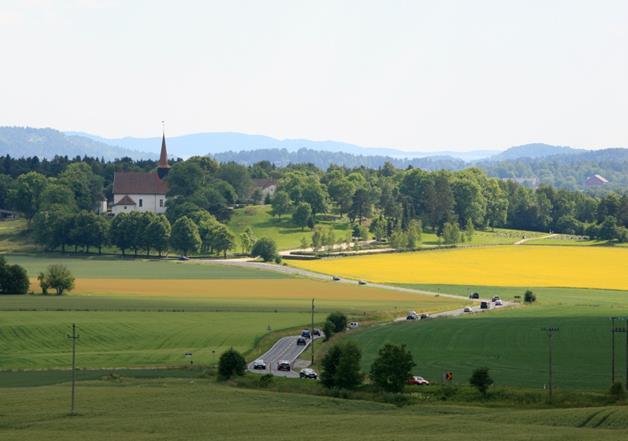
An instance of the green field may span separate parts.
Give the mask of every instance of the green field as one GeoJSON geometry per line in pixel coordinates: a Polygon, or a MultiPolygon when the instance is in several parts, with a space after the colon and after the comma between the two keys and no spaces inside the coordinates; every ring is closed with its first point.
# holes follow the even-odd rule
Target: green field
{"type": "Polygon", "coordinates": [[[175,260],[139,259],[115,257],[77,257],[53,255],[14,255],[4,255],[8,263],[21,265],[27,269],[29,277],[33,278],[40,272],[44,271],[49,264],[65,264],[77,278],[146,279],[271,279],[286,278],[291,276],[282,273],[257,269],[223,265],[210,265],[193,261],[182,262],[175,260]]]}
{"type": "Polygon", "coordinates": [[[2,388],[2,418],[0,426],[0,437],[5,441],[35,439],[39,441],[54,440],[194,440],[218,439],[223,440],[306,440],[339,439],[390,440],[487,441],[497,440],[614,441],[628,438],[628,407],[613,406],[575,409],[531,410],[438,404],[415,405],[401,408],[388,404],[358,400],[346,400],[310,395],[239,389],[202,379],[113,379],[107,380],[80,382],[77,395],[78,417],[68,418],[69,384],[25,388],[2,388]]]}
{"type": "Polygon", "coordinates": [[[628,246],[628,243],[609,243],[608,241],[587,239],[580,239],[576,237],[563,235],[544,239],[534,239],[526,242],[525,245],[553,245],[576,246],[615,246],[624,247],[628,246]]]}
{"type": "MultiPolygon", "coordinates": [[[[547,339],[541,328],[555,325],[561,329],[554,341],[555,384],[558,388],[581,389],[595,388],[604,390],[610,383],[610,316],[628,316],[628,292],[607,290],[547,288],[535,288],[538,302],[531,306],[523,306],[499,311],[471,314],[456,318],[439,319],[416,323],[402,323],[368,329],[351,337],[364,349],[363,365],[366,369],[375,358],[377,350],[385,343],[406,344],[413,354],[417,363],[416,373],[438,380],[443,371],[453,371],[458,384],[466,383],[473,369],[482,366],[489,367],[497,384],[542,388],[547,381],[547,339]]],[[[515,295],[524,295],[521,288],[449,286],[445,285],[415,285],[414,288],[465,295],[476,290],[486,297],[497,295],[510,301],[515,295]]],[[[616,340],[618,358],[617,367],[618,379],[624,380],[624,344],[623,335],[616,340]]]]}

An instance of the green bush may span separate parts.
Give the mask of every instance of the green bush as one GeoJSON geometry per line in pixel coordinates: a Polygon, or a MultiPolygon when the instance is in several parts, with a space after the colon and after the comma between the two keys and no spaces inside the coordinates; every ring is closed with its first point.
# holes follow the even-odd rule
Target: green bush
{"type": "Polygon", "coordinates": [[[258,240],[253,246],[251,251],[251,255],[255,257],[260,257],[266,262],[270,262],[274,260],[277,256],[277,249],[274,239],[266,238],[265,237],[258,240]]]}
{"type": "Polygon", "coordinates": [[[390,344],[386,344],[379,350],[378,357],[373,363],[371,367],[370,376],[374,383],[382,389],[388,392],[402,392],[407,380],[412,376],[412,370],[416,365],[413,360],[412,355],[403,344],[399,346],[390,344]]]}
{"type": "Polygon", "coordinates": [[[238,352],[232,349],[230,349],[222,354],[219,361],[218,371],[219,379],[226,380],[236,375],[240,376],[244,375],[246,368],[246,363],[242,355],[238,352]]]}
{"type": "Polygon", "coordinates": [[[524,294],[524,302],[527,303],[534,303],[536,300],[536,296],[531,290],[527,290],[524,294]]]}
{"type": "Polygon", "coordinates": [[[489,369],[485,367],[481,368],[478,368],[473,371],[472,375],[469,380],[469,382],[472,386],[476,387],[483,397],[486,397],[488,389],[494,382],[489,373],[489,369]]]}
{"type": "Polygon", "coordinates": [[[348,320],[346,315],[341,312],[334,312],[329,314],[326,320],[333,323],[334,329],[334,333],[342,332],[346,329],[348,320]]]}

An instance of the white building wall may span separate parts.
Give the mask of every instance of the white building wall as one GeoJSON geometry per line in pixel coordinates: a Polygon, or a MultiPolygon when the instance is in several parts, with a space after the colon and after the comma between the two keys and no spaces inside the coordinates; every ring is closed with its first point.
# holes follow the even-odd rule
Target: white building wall
{"type": "Polygon", "coordinates": [[[121,206],[116,204],[124,197],[128,195],[125,194],[114,194],[114,204],[112,207],[112,213],[115,215],[121,213],[136,211],[145,212],[152,212],[158,214],[166,213],[166,195],[148,194],[128,194],[129,197],[135,201],[136,205],[121,206]]]}

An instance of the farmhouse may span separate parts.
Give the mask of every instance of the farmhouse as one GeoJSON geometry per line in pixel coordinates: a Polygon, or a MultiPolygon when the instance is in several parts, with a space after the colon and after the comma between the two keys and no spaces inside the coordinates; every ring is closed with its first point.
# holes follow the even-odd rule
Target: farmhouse
{"type": "Polygon", "coordinates": [[[585,182],[585,187],[595,187],[604,185],[608,183],[608,180],[598,174],[594,174],[594,175],[587,178],[585,182]]]}
{"type": "Polygon", "coordinates": [[[165,136],[163,134],[159,164],[156,172],[116,172],[114,176],[113,187],[113,198],[112,213],[115,215],[121,213],[135,211],[159,213],[164,213],[166,210],[166,194],[168,190],[168,186],[164,179],[168,172],[170,167],[168,163],[165,136]]]}

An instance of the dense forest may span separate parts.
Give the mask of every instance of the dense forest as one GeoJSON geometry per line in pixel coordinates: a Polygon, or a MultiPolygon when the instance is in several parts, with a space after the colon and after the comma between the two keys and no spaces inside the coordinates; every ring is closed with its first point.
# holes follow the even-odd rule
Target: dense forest
{"type": "MultiPolygon", "coordinates": [[[[102,247],[110,243],[123,250],[164,252],[170,247],[185,253],[192,251],[224,254],[235,246],[235,237],[226,225],[235,205],[271,203],[274,216],[289,215],[296,226],[314,229],[321,215],[345,216],[354,226],[360,237],[366,229],[378,240],[402,244],[421,231],[434,231],[450,244],[462,240],[461,231],[502,227],[583,235],[610,241],[626,241],[628,234],[628,194],[615,192],[598,196],[541,185],[538,189],[527,188],[513,181],[494,178],[477,168],[454,171],[428,171],[416,168],[398,169],[388,162],[378,169],[362,167],[350,169],[333,165],[323,171],[309,163],[278,167],[265,160],[248,166],[230,162],[220,163],[210,157],[195,157],[174,163],[166,179],[169,185],[166,215],[132,213],[117,216],[112,220],[107,216],[99,216],[94,211],[102,197],[110,199],[113,175],[116,170],[155,170],[156,162],[125,159],[111,162],[93,158],[56,158],[50,161],[35,158],[17,159],[2,156],[0,163],[0,208],[17,211],[28,220],[34,238],[49,249],[102,247]],[[270,180],[278,185],[274,196],[263,198],[260,189],[255,187],[255,179],[270,180]]],[[[253,246],[253,238],[240,237],[240,243],[248,242],[245,252],[253,246]]]]}

